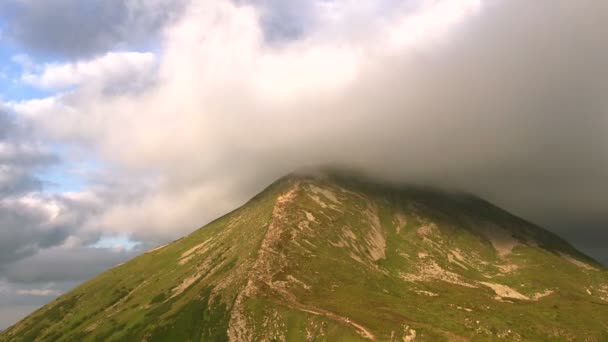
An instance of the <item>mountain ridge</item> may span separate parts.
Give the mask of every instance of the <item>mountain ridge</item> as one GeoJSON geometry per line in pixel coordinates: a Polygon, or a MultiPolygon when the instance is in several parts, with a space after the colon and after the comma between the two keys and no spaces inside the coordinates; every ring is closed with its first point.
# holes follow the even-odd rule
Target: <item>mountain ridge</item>
{"type": "Polygon", "coordinates": [[[562,239],[475,196],[416,186],[391,186],[344,174],[309,175],[293,174],[278,180],[239,208],[217,219],[186,237],[152,250],[91,280],[39,310],[1,334],[0,340],[135,340],[158,341],[180,340],[223,341],[361,340],[400,341],[482,340],[504,338],[512,340],[600,340],[608,336],[608,277],[604,268],[562,239]],[[592,319],[580,320],[581,312],[596,316],[592,319]]]}

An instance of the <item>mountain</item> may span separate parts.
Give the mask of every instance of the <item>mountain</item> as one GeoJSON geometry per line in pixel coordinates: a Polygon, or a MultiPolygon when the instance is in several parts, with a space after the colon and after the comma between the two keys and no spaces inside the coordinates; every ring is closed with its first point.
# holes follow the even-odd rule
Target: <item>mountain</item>
{"type": "Polygon", "coordinates": [[[98,276],[40,309],[0,335],[0,341],[364,341],[484,341],[501,339],[515,341],[608,341],[608,271],[555,235],[471,195],[410,186],[402,187],[383,185],[359,178],[333,174],[322,176],[289,176],[279,180],[238,209],[214,221],[184,238],[149,251],[98,276]]]}

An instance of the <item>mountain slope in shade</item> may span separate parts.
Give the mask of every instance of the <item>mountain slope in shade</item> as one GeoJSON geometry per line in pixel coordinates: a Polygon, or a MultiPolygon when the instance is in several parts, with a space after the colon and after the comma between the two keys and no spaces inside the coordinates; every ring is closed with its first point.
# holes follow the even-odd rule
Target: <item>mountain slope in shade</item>
{"type": "Polygon", "coordinates": [[[334,176],[289,176],[278,181],[241,207],[184,238],[150,251],[93,279],[42,308],[0,335],[0,341],[362,341],[484,341],[501,339],[519,341],[608,341],[608,273],[599,265],[556,236],[471,195],[448,193],[424,188],[383,186],[350,177],[334,176]]]}

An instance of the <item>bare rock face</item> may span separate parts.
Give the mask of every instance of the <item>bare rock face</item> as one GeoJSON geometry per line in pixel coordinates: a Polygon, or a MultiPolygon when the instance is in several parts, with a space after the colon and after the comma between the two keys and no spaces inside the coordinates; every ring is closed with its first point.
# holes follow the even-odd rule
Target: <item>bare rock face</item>
{"type": "Polygon", "coordinates": [[[320,176],[288,176],[276,182],[244,205],[184,238],[152,250],[104,273],[57,299],[1,334],[0,341],[348,341],[368,340],[389,341],[455,341],[504,339],[515,341],[608,341],[608,274],[604,268],[556,236],[471,195],[444,192],[426,188],[389,186],[339,174],[320,176]]]}

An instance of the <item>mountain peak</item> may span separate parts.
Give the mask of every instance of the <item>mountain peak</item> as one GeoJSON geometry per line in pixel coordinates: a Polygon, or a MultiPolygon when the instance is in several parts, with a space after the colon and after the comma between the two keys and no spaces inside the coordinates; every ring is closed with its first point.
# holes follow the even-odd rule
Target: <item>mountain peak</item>
{"type": "Polygon", "coordinates": [[[536,340],[548,337],[555,340],[583,339],[599,340],[607,334],[604,323],[608,318],[608,275],[603,269],[560,238],[475,196],[418,186],[398,186],[380,183],[352,173],[326,172],[295,173],[282,178],[241,207],[178,241],[150,251],[93,279],[38,311],[1,335],[0,340],[80,340],[85,339],[166,341],[181,340],[281,341],[302,340],[384,340],[388,341],[492,339],[536,340]]]}

